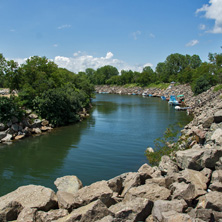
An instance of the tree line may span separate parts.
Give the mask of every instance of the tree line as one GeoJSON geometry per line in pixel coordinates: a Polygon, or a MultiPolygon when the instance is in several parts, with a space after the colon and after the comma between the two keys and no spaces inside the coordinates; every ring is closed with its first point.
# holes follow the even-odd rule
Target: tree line
{"type": "MultiPolygon", "coordinates": [[[[175,53],[168,56],[165,61],[157,64],[155,70],[148,66],[144,67],[142,72],[127,70],[123,70],[119,73],[116,67],[106,65],[95,70],[91,68],[87,68],[84,72],[80,72],[76,74],[64,68],[59,68],[56,64],[45,57],[34,56],[26,60],[26,62],[20,66],[13,60],[7,61],[1,53],[0,56],[0,88],[10,88],[10,90],[17,90],[19,96],[10,100],[5,98],[0,98],[0,112],[4,114],[6,106],[7,113],[14,113],[10,110],[16,110],[20,107],[30,108],[42,117],[48,119],[53,125],[64,125],[73,122],[78,121],[78,117],[77,113],[83,109],[88,107],[94,92],[94,85],[101,85],[105,84],[112,85],[120,85],[133,84],[144,87],[154,83],[156,84],[163,83],[177,82],[183,84],[190,83],[194,93],[198,94],[210,88],[211,86],[222,83],[222,54],[213,53],[209,53],[209,62],[202,62],[198,55],[184,55],[175,53]]],[[[0,115],[0,121],[6,118],[0,115]]]]}
{"type": "Polygon", "coordinates": [[[165,61],[157,64],[155,70],[148,66],[143,68],[142,72],[133,71],[131,70],[122,70],[120,74],[116,68],[111,66],[105,66],[98,69],[94,70],[90,68],[86,69],[84,73],[87,75],[90,80],[90,82],[96,85],[106,84],[111,85],[116,85],[135,84],[142,87],[147,86],[153,83],[157,84],[162,83],[166,83],[175,82],[183,84],[189,83],[192,87],[194,93],[198,94],[210,88],[211,86],[222,83],[222,54],[213,53],[209,53],[209,62],[202,62],[198,55],[184,55],[177,53],[175,53],[168,56],[165,61]]]}
{"type": "Polygon", "coordinates": [[[13,115],[20,118],[22,109],[30,109],[37,113],[42,118],[49,120],[54,126],[65,125],[78,121],[79,117],[78,113],[89,106],[94,93],[94,87],[86,75],[80,74],[78,75],[63,68],[59,68],[56,64],[45,57],[34,56],[26,60],[26,62],[20,66],[14,60],[8,61],[0,53],[0,87],[18,91],[18,96],[10,98],[2,97],[0,99],[0,122],[7,122],[13,115]]]}

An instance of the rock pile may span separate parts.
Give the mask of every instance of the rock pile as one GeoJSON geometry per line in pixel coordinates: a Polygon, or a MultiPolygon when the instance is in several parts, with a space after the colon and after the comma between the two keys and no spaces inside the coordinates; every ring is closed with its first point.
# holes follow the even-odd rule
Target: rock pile
{"type": "Polygon", "coordinates": [[[50,189],[40,186],[29,185],[21,187],[14,191],[0,198],[0,221],[31,221],[44,222],[50,221],[67,222],[72,221],[91,222],[95,221],[100,222],[128,222],[132,221],[159,222],[173,222],[171,221],[183,222],[222,221],[222,106],[221,92],[214,93],[212,89],[206,93],[199,96],[202,102],[198,106],[194,105],[194,119],[182,131],[181,141],[183,141],[179,150],[172,157],[164,156],[162,157],[158,167],[152,167],[147,164],[142,165],[137,172],[131,172],[120,175],[107,181],[100,181],[87,186],[83,187],[81,182],[76,176],[67,176],[56,180],[55,184],[58,190],[56,193],[50,189]]]}
{"type": "Polygon", "coordinates": [[[122,94],[134,94],[141,95],[145,92],[148,96],[150,94],[155,97],[159,97],[164,96],[169,98],[171,94],[177,96],[183,94],[186,99],[189,100],[192,96],[193,98],[193,93],[190,86],[186,84],[182,85],[177,85],[171,84],[167,89],[151,88],[134,87],[126,88],[122,86],[107,86],[109,85],[96,86],[95,89],[97,93],[103,93],[122,94]]]}
{"type": "Polygon", "coordinates": [[[2,123],[0,123],[0,142],[3,143],[9,143],[13,141],[14,140],[19,140],[25,137],[35,134],[40,134],[44,132],[48,131],[52,129],[52,127],[47,120],[44,119],[40,120],[37,115],[33,113],[32,114],[30,110],[25,111],[27,112],[25,116],[23,117],[22,121],[19,121],[17,117],[12,117],[10,121],[6,124],[2,123]]]}

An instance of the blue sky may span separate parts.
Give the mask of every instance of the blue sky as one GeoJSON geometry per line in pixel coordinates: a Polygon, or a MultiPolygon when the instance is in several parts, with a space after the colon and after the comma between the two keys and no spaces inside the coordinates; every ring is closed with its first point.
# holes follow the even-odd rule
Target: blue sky
{"type": "Polygon", "coordinates": [[[208,53],[222,53],[222,0],[110,0],[40,0],[36,1],[24,0],[0,0],[0,52],[8,59],[13,59],[21,63],[31,56],[37,55],[46,57],[53,60],[60,66],[75,72],[82,71],[86,68],[96,68],[106,65],[112,65],[120,69],[129,69],[141,71],[144,66],[149,65],[155,69],[156,64],[165,60],[167,56],[173,53],[188,54],[192,55],[195,54],[199,55],[203,61],[207,61],[208,53]]]}

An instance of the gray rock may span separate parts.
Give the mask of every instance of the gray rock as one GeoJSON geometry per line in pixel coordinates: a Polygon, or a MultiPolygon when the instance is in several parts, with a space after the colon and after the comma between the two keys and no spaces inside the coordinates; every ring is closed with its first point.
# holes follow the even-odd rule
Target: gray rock
{"type": "Polygon", "coordinates": [[[136,187],[131,188],[126,194],[124,198],[124,201],[130,201],[138,197],[149,199],[149,200],[154,201],[160,199],[165,200],[169,198],[171,194],[170,190],[164,187],[154,183],[150,183],[152,184],[147,184],[136,187]]]}
{"type": "Polygon", "coordinates": [[[5,138],[7,134],[5,133],[7,132],[0,132],[0,140],[4,138],[4,136],[5,138]]]}
{"type": "Polygon", "coordinates": [[[42,132],[40,128],[32,128],[32,133],[39,134],[43,133],[42,132]]]}
{"type": "Polygon", "coordinates": [[[180,183],[176,182],[172,184],[171,187],[170,187],[173,194],[172,195],[172,199],[183,199],[189,201],[190,201],[197,197],[197,196],[196,192],[195,187],[194,185],[190,183],[191,184],[187,184],[183,182],[180,183]]]}
{"type": "Polygon", "coordinates": [[[202,124],[204,128],[210,128],[211,125],[214,121],[214,117],[213,116],[209,116],[211,117],[206,117],[208,118],[204,119],[202,124]]]}
{"type": "Polygon", "coordinates": [[[32,113],[28,116],[32,119],[37,119],[38,117],[39,116],[33,113],[32,113]]]}
{"type": "Polygon", "coordinates": [[[11,134],[7,134],[4,138],[1,139],[2,142],[10,142],[12,139],[12,135],[11,134]]]}
{"type": "Polygon", "coordinates": [[[114,218],[110,215],[106,216],[101,219],[96,221],[97,222],[114,222],[114,218]]]}
{"type": "Polygon", "coordinates": [[[1,201],[0,204],[0,221],[4,222],[9,221],[16,220],[19,214],[22,210],[23,208],[21,204],[15,201],[9,201],[9,202],[5,204],[1,204],[1,201]]]}
{"type": "Polygon", "coordinates": [[[55,182],[54,183],[59,191],[62,191],[74,194],[75,193],[81,188],[83,187],[82,182],[75,176],[66,176],[58,178],[57,178],[55,182]]]}
{"type": "Polygon", "coordinates": [[[17,222],[25,222],[23,221],[32,222],[36,222],[36,214],[37,210],[38,209],[34,208],[25,207],[21,212],[18,217],[17,220],[17,222]]]}
{"type": "Polygon", "coordinates": [[[204,195],[206,193],[208,178],[202,173],[201,172],[189,169],[186,169],[180,172],[181,177],[179,179],[180,181],[184,181],[186,183],[192,183],[195,187],[195,191],[197,196],[204,195]]]}
{"type": "Polygon", "coordinates": [[[139,168],[138,173],[141,175],[145,175],[147,179],[148,178],[152,178],[152,176],[154,172],[154,168],[147,164],[144,164],[139,168]]]}
{"type": "Polygon", "coordinates": [[[33,121],[33,125],[32,123],[31,128],[41,128],[42,124],[41,125],[42,121],[40,119],[36,119],[33,121]]]}
{"type": "Polygon", "coordinates": [[[11,129],[16,132],[20,131],[19,130],[19,125],[15,123],[13,125],[12,123],[11,129]]]}
{"type": "Polygon", "coordinates": [[[222,122],[222,110],[217,111],[214,115],[214,120],[217,124],[218,123],[222,122]]]}
{"type": "Polygon", "coordinates": [[[15,201],[19,203],[24,207],[36,208],[40,210],[46,210],[46,211],[56,206],[57,206],[57,199],[54,192],[50,189],[42,186],[30,185],[26,186],[22,186],[17,189],[14,191],[4,196],[0,197],[0,209],[2,209],[7,206],[10,202],[15,201]]]}
{"type": "Polygon", "coordinates": [[[222,145],[222,129],[218,128],[220,129],[216,129],[211,137],[211,140],[215,142],[216,144],[221,145],[222,145]]]}
{"type": "MultiPolygon", "coordinates": [[[[43,222],[49,222],[57,220],[68,215],[68,211],[64,209],[58,209],[54,210],[51,210],[47,212],[42,211],[38,211],[36,216],[38,220],[42,221],[43,222]]],[[[26,219],[25,221],[27,221],[26,219]]]]}
{"type": "Polygon", "coordinates": [[[105,181],[103,180],[84,187],[79,190],[74,194],[75,204],[81,206],[89,204],[89,203],[98,199],[99,199],[105,204],[109,207],[113,202],[112,196],[113,194],[113,192],[108,185],[107,181],[105,181]]]}
{"type": "Polygon", "coordinates": [[[205,167],[213,169],[215,168],[216,164],[218,161],[222,156],[222,147],[216,147],[212,149],[204,149],[204,153],[202,157],[199,161],[200,161],[200,165],[204,168],[205,167]]]}
{"type": "Polygon", "coordinates": [[[202,209],[192,209],[188,214],[193,218],[200,219],[204,221],[214,221],[213,214],[213,213],[212,209],[204,209],[200,208],[202,209]]]}
{"type": "Polygon", "coordinates": [[[123,198],[127,192],[130,188],[135,187],[141,185],[141,177],[139,173],[135,173],[129,172],[131,173],[128,173],[123,183],[123,187],[124,187],[122,192],[121,195],[123,198]]]}
{"type": "Polygon", "coordinates": [[[162,213],[165,212],[171,211],[173,210],[177,212],[178,213],[182,213],[187,207],[187,203],[183,200],[174,200],[170,201],[164,200],[158,200],[154,202],[154,205],[152,211],[152,215],[154,219],[158,221],[162,221],[163,220],[162,213]]]}
{"type": "Polygon", "coordinates": [[[108,186],[109,186],[112,191],[118,193],[119,195],[122,190],[123,188],[123,183],[125,179],[128,174],[129,173],[125,173],[123,174],[122,174],[107,181],[108,186]]]}
{"type": "Polygon", "coordinates": [[[5,124],[1,123],[0,124],[0,131],[4,131],[6,129],[5,124]]]}
{"type": "Polygon", "coordinates": [[[57,220],[57,222],[70,222],[74,221],[87,222],[93,222],[101,219],[108,215],[112,215],[112,214],[104,204],[102,201],[98,200],[94,201],[87,205],[74,210],[72,213],[64,217],[57,220]]]}
{"type": "Polygon", "coordinates": [[[222,212],[222,201],[221,203],[222,198],[222,194],[221,192],[213,191],[206,194],[206,195],[201,198],[198,204],[199,208],[201,206],[202,208],[211,209],[217,211],[222,212]]]}
{"type": "Polygon", "coordinates": [[[209,188],[211,191],[215,191],[222,192],[222,182],[214,182],[210,184],[209,188]]]}
{"type": "Polygon", "coordinates": [[[49,121],[44,119],[41,121],[41,125],[44,126],[45,126],[49,125],[49,121]]]}
{"type": "Polygon", "coordinates": [[[115,218],[121,219],[121,221],[127,221],[125,220],[134,221],[144,221],[151,213],[151,211],[153,206],[153,202],[147,199],[143,198],[136,198],[132,200],[125,202],[121,202],[111,206],[109,209],[115,216],[115,218]]]}
{"type": "Polygon", "coordinates": [[[217,170],[222,170],[222,158],[221,156],[217,162],[216,161],[215,168],[217,170]]]}
{"type": "Polygon", "coordinates": [[[185,150],[176,152],[176,160],[179,167],[183,169],[187,168],[195,170],[200,170],[204,168],[200,165],[201,157],[202,157],[204,153],[204,150],[195,145],[192,149],[185,150]]]}
{"type": "Polygon", "coordinates": [[[80,201],[76,201],[76,197],[75,199],[74,194],[69,193],[61,191],[58,191],[56,195],[57,195],[59,208],[64,209],[66,209],[70,211],[73,209],[77,208],[81,206],[80,201]]]}
{"type": "Polygon", "coordinates": [[[161,157],[161,160],[159,164],[159,169],[165,174],[170,174],[179,172],[178,167],[175,162],[172,161],[169,156],[164,155],[164,156],[161,157]]]}
{"type": "Polygon", "coordinates": [[[188,214],[178,213],[175,211],[170,211],[166,212],[163,212],[162,214],[163,220],[161,221],[168,222],[191,222],[193,221],[191,217],[188,214]]]}

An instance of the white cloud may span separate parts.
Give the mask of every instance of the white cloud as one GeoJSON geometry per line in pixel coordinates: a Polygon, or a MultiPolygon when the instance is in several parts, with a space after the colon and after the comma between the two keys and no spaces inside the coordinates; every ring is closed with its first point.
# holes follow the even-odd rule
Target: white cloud
{"type": "Polygon", "coordinates": [[[186,44],[187,47],[191,47],[194,46],[200,42],[197,40],[192,40],[186,44]]]}
{"type": "Polygon", "coordinates": [[[204,24],[200,24],[199,27],[200,30],[205,30],[206,29],[206,25],[204,24]]]}
{"type": "Polygon", "coordinates": [[[58,47],[58,44],[54,44],[53,47],[58,47]]]}
{"type": "Polygon", "coordinates": [[[67,24],[63,24],[65,25],[62,25],[56,28],[59,29],[64,29],[71,28],[71,25],[67,24]]]}
{"type": "Polygon", "coordinates": [[[141,31],[138,30],[138,31],[131,33],[132,36],[134,40],[137,40],[138,39],[138,35],[139,36],[142,34],[141,31]]]}
{"type": "Polygon", "coordinates": [[[125,62],[118,59],[113,58],[114,56],[112,52],[107,52],[106,56],[104,57],[95,57],[78,51],[78,52],[74,53],[72,57],[57,56],[54,58],[54,62],[60,67],[65,68],[76,73],[83,71],[88,68],[92,68],[95,70],[101,67],[106,65],[110,65],[116,67],[119,71],[124,70],[128,70],[137,71],[141,72],[145,66],[154,66],[150,63],[148,63],[144,65],[131,65],[125,62]]]}
{"type": "Polygon", "coordinates": [[[149,36],[151,38],[155,38],[155,35],[152,33],[150,33],[149,36]]]}
{"type": "Polygon", "coordinates": [[[222,0],[210,0],[208,4],[203,5],[202,8],[197,9],[196,12],[197,14],[202,12],[206,13],[204,15],[204,17],[208,19],[212,19],[216,21],[215,22],[213,29],[208,32],[215,33],[222,33],[222,0]]]}

